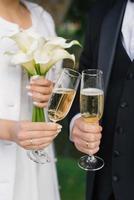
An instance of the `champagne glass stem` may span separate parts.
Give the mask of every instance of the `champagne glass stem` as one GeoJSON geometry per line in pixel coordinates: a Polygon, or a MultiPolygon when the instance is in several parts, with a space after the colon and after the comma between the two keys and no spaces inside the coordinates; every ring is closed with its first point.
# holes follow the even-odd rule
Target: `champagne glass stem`
{"type": "Polygon", "coordinates": [[[96,162],[96,159],[94,155],[89,155],[87,158],[87,162],[96,162]]]}
{"type": "MultiPolygon", "coordinates": [[[[33,161],[40,164],[45,164],[50,162],[50,160],[49,156],[46,151],[45,149],[40,149],[42,150],[29,150],[27,153],[28,157],[33,161]]],[[[39,108],[35,106],[34,105],[33,110],[32,121],[35,122],[45,122],[45,115],[44,110],[43,108],[39,108]]]]}

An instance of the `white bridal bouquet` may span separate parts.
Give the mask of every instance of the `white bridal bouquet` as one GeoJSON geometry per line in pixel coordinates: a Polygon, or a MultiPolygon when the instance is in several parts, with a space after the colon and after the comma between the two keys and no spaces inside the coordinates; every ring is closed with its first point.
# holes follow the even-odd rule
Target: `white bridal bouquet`
{"type": "MultiPolygon", "coordinates": [[[[74,40],[70,42],[67,42],[67,40],[61,37],[55,37],[47,38],[47,39],[43,37],[38,34],[31,31],[24,30],[17,33],[9,37],[11,39],[17,43],[18,49],[16,52],[8,52],[11,56],[11,63],[15,65],[19,64],[20,65],[25,69],[29,77],[36,75],[45,76],[49,70],[54,65],[59,61],[65,59],[71,59],[74,63],[75,65],[75,57],[73,54],[69,54],[67,50],[65,49],[67,49],[74,45],[80,45],[78,41],[74,40]]],[[[43,108],[39,108],[35,106],[33,108],[32,121],[37,122],[45,121],[44,110],[43,108]]]]}

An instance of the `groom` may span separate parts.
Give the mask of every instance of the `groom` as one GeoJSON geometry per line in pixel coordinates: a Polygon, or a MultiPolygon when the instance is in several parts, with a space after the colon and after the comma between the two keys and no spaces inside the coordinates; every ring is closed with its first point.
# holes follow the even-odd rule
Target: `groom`
{"type": "MultiPolygon", "coordinates": [[[[105,165],[103,169],[95,172],[89,172],[87,175],[87,187],[86,200],[130,200],[134,199],[133,195],[134,193],[134,91],[134,32],[134,2],[125,0],[107,0],[103,2],[98,0],[98,2],[90,11],[89,15],[84,49],[81,56],[80,63],[80,72],[85,69],[92,68],[97,68],[102,70],[104,74],[105,98],[105,107],[101,128],[98,122],[95,124],[87,124],[79,115],[75,115],[72,121],[73,124],[71,133],[72,139],[77,149],[82,152],[88,154],[88,153],[93,154],[98,151],[98,155],[105,160],[105,165]]],[[[74,115],[79,112],[77,108],[78,103],[74,102],[72,114],[74,115]]]]}

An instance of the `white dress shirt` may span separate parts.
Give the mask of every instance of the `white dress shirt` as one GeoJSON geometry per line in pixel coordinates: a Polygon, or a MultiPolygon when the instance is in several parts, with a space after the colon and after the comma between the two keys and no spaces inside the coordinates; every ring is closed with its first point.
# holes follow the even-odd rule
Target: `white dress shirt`
{"type": "Polygon", "coordinates": [[[131,60],[131,62],[134,58],[134,2],[132,2],[129,0],[127,3],[125,12],[122,26],[122,33],[123,37],[122,42],[125,49],[127,53],[131,60]]]}

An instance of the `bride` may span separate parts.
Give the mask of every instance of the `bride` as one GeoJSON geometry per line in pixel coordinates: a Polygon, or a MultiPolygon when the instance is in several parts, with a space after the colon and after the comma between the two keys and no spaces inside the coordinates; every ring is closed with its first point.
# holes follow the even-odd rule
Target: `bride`
{"type": "MultiPolygon", "coordinates": [[[[55,160],[52,144],[51,144],[53,140],[61,130],[61,126],[59,124],[49,123],[33,123],[27,120],[31,120],[31,99],[38,107],[46,107],[49,98],[52,91],[52,82],[55,78],[61,68],[59,64],[51,69],[46,79],[40,79],[40,78],[33,80],[30,84],[20,66],[15,66],[11,65],[9,56],[4,54],[5,50],[11,50],[15,48],[15,46],[12,42],[5,38],[1,41],[0,48],[0,200],[60,200],[58,189],[57,177],[55,165],[55,160]],[[33,162],[27,157],[26,150],[31,149],[41,149],[45,147],[52,161],[48,164],[40,165],[33,162]]],[[[44,36],[55,36],[55,31],[54,24],[50,14],[45,11],[38,5],[27,1],[11,0],[0,0],[0,36],[2,36],[14,33],[19,29],[30,29],[44,36]]]]}

